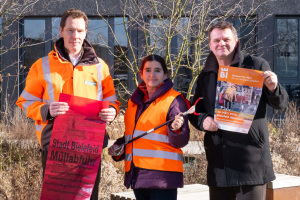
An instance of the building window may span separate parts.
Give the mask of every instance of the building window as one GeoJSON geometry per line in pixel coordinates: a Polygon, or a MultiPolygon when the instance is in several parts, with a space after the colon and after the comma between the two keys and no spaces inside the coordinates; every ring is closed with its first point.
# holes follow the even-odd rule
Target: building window
{"type": "Polygon", "coordinates": [[[150,22],[150,44],[151,52],[154,54],[161,55],[159,56],[165,57],[167,48],[167,38],[166,36],[168,29],[167,25],[170,23],[168,18],[162,20],[158,19],[151,19],[150,22]]]}
{"type": "MultiPolygon", "coordinates": [[[[116,17],[112,18],[107,18],[105,23],[104,19],[94,18],[90,18],[89,21],[87,39],[92,45],[95,50],[96,54],[102,59],[109,65],[111,74],[114,79],[114,83],[116,91],[120,101],[124,96],[126,87],[128,90],[129,80],[129,72],[128,68],[125,64],[126,62],[124,57],[128,54],[123,55],[122,52],[127,52],[128,46],[128,40],[126,36],[124,25],[122,17],[116,17]]],[[[127,17],[124,21],[127,22],[127,17]]]]}
{"type": "MultiPolygon", "coordinates": [[[[129,80],[130,82],[129,76],[130,78],[128,67],[125,65],[126,61],[125,57],[129,55],[127,54],[128,48],[128,39],[125,30],[124,25],[123,18],[119,17],[115,17],[114,20],[114,32],[116,40],[114,40],[114,71],[115,85],[118,95],[123,98],[118,100],[122,102],[124,98],[125,100],[125,105],[127,104],[126,100],[129,99],[123,95],[125,95],[125,88],[129,89],[129,80]]],[[[127,17],[125,21],[127,24],[127,17]]]]}
{"type": "Polygon", "coordinates": [[[300,21],[300,17],[277,17],[275,21],[275,26],[276,30],[275,35],[275,44],[276,46],[274,54],[275,56],[275,71],[279,79],[279,80],[286,89],[289,95],[290,100],[294,100],[299,103],[300,96],[299,71],[300,67],[299,62],[299,39],[300,35],[299,33],[300,21]]]}
{"type": "Polygon", "coordinates": [[[59,28],[60,26],[61,18],[59,17],[55,18],[51,18],[51,32],[50,30],[51,38],[51,50],[54,50],[54,45],[56,41],[56,40],[60,38],[59,28]]]}
{"type": "Polygon", "coordinates": [[[24,46],[22,54],[23,52],[24,62],[23,60],[25,72],[27,76],[27,74],[31,65],[38,59],[44,56],[45,56],[45,21],[44,19],[34,18],[27,18],[29,19],[24,19],[24,34],[23,39],[25,47],[24,46]]]}
{"type": "Polygon", "coordinates": [[[277,33],[276,42],[277,46],[276,57],[276,70],[278,77],[283,78],[294,78],[299,76],[299,23],[299,19],[276,19],[277,30],[276,28],[277,33]]]}
{"type": "Polygon", "coordinates": [[[168,43],[167,38],[168,33],[170,24],[170,19],[166,18],[162,19],[154,18],[150,19],[149,26],[150,24],[149,45],[151,49],[151,53],[161,55],[159,56],[165,57],[166,53],[170,54],[173,59],[177,59],[182,47],[183,49],[183,53],[182,58],[180,62],[180,66],[174,66],[174,69],[179,67],[176,77],[174,80],[174,88],[178,91],[182,92],[183,94],[187,93],[192,74],[191,70],[188,67],[188,60],[187,53],[191,47],[186,47],[189,45],[183,44],[186,36],[189,42],[191,40],[190,31],[186,32],[188,26],[188,22],[189,18],[183,16],[178,23],[176,28],[176,32],[171,39],[169,46],[169,52],[167,52],[168,43]]]}
{"type": "Polygon", "coordinates": [[[94,49],[97,55],[107,63],[109,62],[108,33],[108,26],[105,21],[98,18],[92,19],[94,18],[90,18],[88,26],[87,40],[90,42],[94,49]]]}
{"type": "Polygon", "coordinates": [[[257,54],[257,50],[256,46],[257,40],[256,21],[256,17],[246,18],[242,16],[240,17],[227,19],[227,21],[230,21],[233,25],[237,31],[238,36],[240,44],[242,50],[250,54],[257,54]]]}
{"type": "Polygon", "coordinates": [[[185,95],[186,95],[188,91],[189,85],[192,79],[192,72],[188,65],[189,65],[189,61],[191,64],[191,60],[187,60],[190,59],[187,55],[191,54],[191,49],[190,44],[186,44],[184,44],[185,40],[186,38],[188,41],[188,43],[191,41],[191,37],[190,28],[188,28],[189,24],[189,18],[185,17],[181,17],[179,22],[177,28],[178,33],[175,40],[174,45],[176,50],[176,54],[177,56],[182,49],[183,53],[182,58],[180,62],[180,66],[181,66],[178,71],[178,74],[174,82],[175,82],[175,89],[185,95]]]}

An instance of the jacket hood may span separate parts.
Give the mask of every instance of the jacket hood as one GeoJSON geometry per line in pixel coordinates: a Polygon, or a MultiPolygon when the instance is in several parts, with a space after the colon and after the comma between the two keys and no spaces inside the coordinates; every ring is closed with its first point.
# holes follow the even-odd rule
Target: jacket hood
{"type": "MultiPolygon", "coordinates": [[[[213,72],[218,73],[219,65],[219,64],[216,57],[213,52],[210,52],[208,56],[206,61],[205,66],[203,69],[204,72],[213,72]]],[[[243,56],[242,51],[241,53],[240,45],[239,41],[238,41],[234,50],[234,57],[230,65],[231,66],[240,67],[241,65],[242,60],[243,56]]]]}
{"type": "Polygon", "coordinates": [[[164,94],[170,90],[173,86],[172,80],[169,78],[167,78],[155,91],[150,98],[149,98],[145,100],[145,95],[147,95],[147,92],[145,83],[143,81],[142,83],[138,85],[138,87],[131,97],[132,102],[138,105],[140,105],[143,103],[150,103],[164,94]]]}
{"type": "MultiPolygon", "coordinates": [[[[99,62],[99,61],[95,52],[91,44],[86,40],[84,40],[82,47],[82,55],[77,65],[82,65],[80,64],[89,65],[98,64],[99,62]]],[[[55,50],[58,54],[61,59],[65,61],[70,61],[67,51],[64,46],[64,41],[62,37],[55,42],[55,50]]]]}

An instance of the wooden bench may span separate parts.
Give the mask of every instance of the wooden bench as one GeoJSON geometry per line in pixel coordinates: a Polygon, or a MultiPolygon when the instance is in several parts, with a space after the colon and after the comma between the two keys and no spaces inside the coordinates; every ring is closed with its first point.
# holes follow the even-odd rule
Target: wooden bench
{"type": "MultiPolygon", "coordinates": [[[[266,200],[300,200],[300,177],[281,174],[276,174],[276,180],[273,181],[267,184],[266,196],[266,200]]],[[[195,184],[190,185],[185,185],[184,188],[178,188],[178,200],[195,200],[193,199],[202,200],[209,200],[209,189],[207,185],[195,184]]],[[[115,193],[111,194],[111,200],[135,200],[135,197],[132,191],[131,192],[115,193]]]]}
{"type": "MultiPolygon", "coordinates": [[[[201,200],[209,200],[209,190],[207,185],[195,184],[191,184],[193,185],[185,185],[184,188],[179,188],[178,191],[178,200],[196,200],[194,199],[201,200]]],[[[134,196],[133,192],[125,192],[121,193],[115,193],[111,194],[111,200],[135,200],[135,196],[134,196]]]]}
{"type": "Polygon", "coordinates": [[[281,174],[276,174],[276,179],[273,181],[267,184],[266,196],[266,200],[300,200],[300,177],[281,174]]]}
{"type": "Polygon", "coordinates": [[[129,192],[125,192],[117,193],[112,193],[111,196],[111,200],[136,200],[133,191],[129,192]]]}
{"type": "Polygon", "coordinates": [[[204,148],[203,143],[202,141],[189,141],[187,145],[185,147],[181,148],[183,152],[184,155],[199,155],[205,152],[204,148]]]}

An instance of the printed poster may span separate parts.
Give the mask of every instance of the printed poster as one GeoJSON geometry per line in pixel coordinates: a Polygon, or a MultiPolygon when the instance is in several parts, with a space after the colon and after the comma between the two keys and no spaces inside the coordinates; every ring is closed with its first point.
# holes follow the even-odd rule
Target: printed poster
{"type": "Polygon", "coordinates": [[[216,93],[215,111],[214,120],[218,123],[218,127],[223,130],[243,133],[247,134],[250,128],[258,106],[261,96],[262,92],[263,80],[262,71],[255,70],[242,68],[233,67],[225,66],[220,66],[218,74],[218,79],[216,93]]]}
{"type": "Polygon", "coordinates": [[[60,94],[60,101],[68,102],[70,109],[67,113],[56,117],[53,130],[51,137],[43,183],[41,196],[40,200],[57,200],[61,199],[66,200],[70,200],[74,199],[79,200],[85,200],[90,198],[93,188],[100,163],[104,136],[105,132],[106,123],[100,120],[98,116],[99,111],[104,108],[107,108],[109,103],[64,94],[60,94]]]}

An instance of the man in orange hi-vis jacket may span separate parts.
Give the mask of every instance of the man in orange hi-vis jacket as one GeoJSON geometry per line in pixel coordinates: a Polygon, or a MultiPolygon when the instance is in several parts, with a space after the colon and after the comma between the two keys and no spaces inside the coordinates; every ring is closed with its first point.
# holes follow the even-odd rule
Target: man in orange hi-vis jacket
{"type": "MultiPolygon", "coordinates": [[[[60,24],[59,30],[61,38],[56,41],[55,46],[55,50],[51,51],[48,55],[36,61],[32,66],[26,80],[26,85],[16,104],[26,113],[27,117],[31,118],[35,120],[36,132],[42,151],[42,156],[43,170],[45,170],[48,150],[55,117],[66,113],[69,108],[68,104],[64,102],[58,102],[60,93],[64,93],[92,99],[111,102],[109,108],[100,110],[99,117],[104,121],[109,122],[113,121],[119,111],[120,104],[117,100],[113,83],[113,79],[110,75],[108,66],[102,59],[98,58],[92,46],[85,40],[88,24],[88,19],[85,13],[76,9],[69,9],[63,13],[60,24]]],[[[99,168],[91,199],[98,199],[98,190],[100,178],[100,172],[101,166],[99,168]]],[[[105,136],[103,147],[107,146],[108,136],[105,136]]]]}

